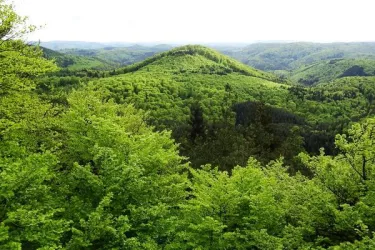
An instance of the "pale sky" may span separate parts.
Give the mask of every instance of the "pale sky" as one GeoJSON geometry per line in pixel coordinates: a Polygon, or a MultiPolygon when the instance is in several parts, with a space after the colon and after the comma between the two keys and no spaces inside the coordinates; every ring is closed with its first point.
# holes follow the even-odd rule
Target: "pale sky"
{"type": "Polygon", "coordinates": [[[282,40],[327,42],[338,41],[375,41],[375,34],[373,25],[375,21],[375,0],[369,0],[200,0],[13,0],[19,14],[29,16],[31,23],[37,25],[46,25],[43,29],[30,36],[28,40],[39,40],[43,41],[60,40],[110,42],[170,42],[221,43],[232,42],[243,43],[262,40],[282,40]]]}

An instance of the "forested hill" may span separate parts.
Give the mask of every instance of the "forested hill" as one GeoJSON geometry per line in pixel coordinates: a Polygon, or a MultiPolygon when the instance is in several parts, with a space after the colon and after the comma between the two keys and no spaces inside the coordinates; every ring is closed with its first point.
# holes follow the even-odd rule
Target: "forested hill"
{"type": "Polygon", "coordinates": [[[323,60],[327,60],[341,58],[375,58],[375,43],[367,43],[260,43],[252,44],[244,48],[241,48],[234,50],[229,49],[223,50],[224,53],[233,57],[242,62],[255,68],[268,71],[283,70],[293,70],[305,65],[311,64],[323,60]]]}
{"type": "MultiPolygon", "coordinates": [[[[293,160],[297,152],[304,150],[310,153],[318,153],[321,146],[329,153],[335,152],[334,139],[336,134],[344,131],[350,122],[359,120],[373,113],[374,102],[371,93],[374,88],[374,78],[347,78],[346,61],[332,60],[327,62],[343,72],[334,74],[330,71],[325,70],[326,65],[314,73],[315,77],[322,73],[322,83],[327,77],[343,77],[334,84],[309,89],[286,84],[273,74],[254,69],[211,49],[198,45],[187,45],[157,54],[141,62],[128,66],[108,71],[98,71],[91,75],[102,76],[98,79],[93,79],[88,87],[121,104],[131,104],[138,108],[148,112],[147,122],[160,130],[167,129],[172,131],[174,139],[180,144],[180,150],[183,155],[188,157],[194,167],[209,163],[217,165],[222,169],[230,170],[236,165],[244,165],[250,155],[265,163],[282,155],[293,169],[297,167],[293,160]]],[[[71,77],[50,78],[40,82],[40,94],[57,102],[63,102],[61,91],[81,87],[83,79],[71,77]]],[[[363,61],[368,64],[371,60],[353,60],[353,65],[363,61]]]]}
{"type": "MultiPolygon", "coordinates": [[[[373,75],[372,66],[375,60],[375,43],[334,43],[330,44],[318,43],[260,43],[238,48],[229,46],[216,47],[219,51],[256,69],[274,73],[286,81],[299,84],[310,85],[330,81],[340,77],[351,76],[368,76],[373,75]]],[[[122,48],[120,44],[105,44],[70,42],[55,43],[45,44],[54,48],[60,48],[59,52],[48,51],[46,55],[53,54],[57,61],[58,65],[68,70],[76,71],[86,69],[114,69],[135,63],[139,64],[130,66],[128,70],[133,70],[159,57],[153,57],[155,54],[172,49],[173,45],[165,45],[147,46],[122,44],[122,48]]],[[[208,51],[207,48],[197,47],[193,49],[187,46],[184,52],[179,48],[175,49],[179,53],[199,53],[203,56],[207,56],[220,62],[222,56],[208,51]]],[[[241,68],[237,62],[229,65],[222,64],[232,70],[250,74],[247,69],[241,68]]],[[[91,72],[82,74],[102,76],[103,72],[91,72]]],[[[159,56],[171,55],[173,50],[159,56]]]]}
{"type": "MultiPolygon", "coordinates": [[[[118,103],[131,103],[137,108],[149,111],[148,122],[160,130],[167,129],[173,131],[173,136],[181,145],[181,152],[193,162],[195,166],[211,162],[216,164],[220,162],[221,168],[229,169],[238,163],[245,164],[251,151],[245,151],[240,155],[233,155],[231,149],[237,145],[236,140],[242,136],[234,130],[236,121],[233,105],[248,101],[261,101],[265,104],[277,107],[285,107],[288,86],[275,81],[279,79],[272,74],[253,69],[215,51],[202,46],[190,45],[177,48],[154,56],[144,61],[124,68],[108,72],[114,76],[95,80],[91,87],[107,95],[118,103]],[[229,151],[227,153],[204,146],[210,141],[218,139],[216,143],[222,145],[222,150],[229,151]],[[224,132],[224,128],[229,136],[216,137],[218,132],[224,132]],[[197,153],[204,155],[192,157],[197,153]],[[203,146],[206,150],[199,150],[203,146]],[[223,140],[227,140],[226,146],[223,140]],[[232,143],[228,142],[231,137],[232,143]]],[[[275,143],[275,148],[280,149],[280,143],[275,143]]]]}
{"type": "Polygon", "coordinates": [[[304,66],[289,73],[289,78],[292,82],[308,86],[321,83],[327,83],[339,78],[345,77],[362,76],[375,76],[375,60],[362,58],[358,59],[338,59],[324,60],[310,65],[304,66]]]}
{"type": "Polygon", "coordinates": [[[115,99],[134,103],[145,109],[160,113],[154,116],[158,120],[171,121],[185,121],[189,116],[188,108],[194,102],[200,102],[209,112],[211,120],[218,119],[219,105],[224,105],[222,101],[228,91],[232,91],[231,102],[236,98],[240,100],[254,99],[260,99],[263,91],[275,92],[275,96],[280,96],[276,92],[285,90],[286,85],[275,81],[279,79],[272,74],[260,71],[242,64],[211,49],[197,45],[188,45],[158,54],[143,61],[126,67],[108,72],[114,77],[99,79],[95,85],[110,88],[111,92],[115,99]],[[177,105],[181,107],[164,113],[165,117],[161,114],[166,107],[172,107],[177,105]],[[183,112],[175,117],[174,112],[183,112]]]}
{"type": "Polygon", "coordinates": [[[147,46],[135,45],[124,47],[119,47],[109,46],[101,48],[93,49],[76,49],[78,48],[60,50],[59,52],[69,55],[75,55],[88,57],[92,57],[111,62],[117,64],[121,66],[127,65],[141,61],[156,54],[173,48],[173,46],[164,44],[153,46],[147,46]]]}
{"type": "Polygon", "coordinates": [[[273,81],[277,81],[278,79],[275,75],[258,70],[244,65],[231,58],[228,57],[212,49],[198,45],[187,45],[164,52],[151,57],[143,61],[122,69],[116,70],[116,74],[119,74],[131,72],[144,68],[155,67],[161,67],[163,71],[167,70],[175,72],[184,73],[221,74],[223,75],[231,73],[237,73],[248,76],[252,76],[273,81]]]}
{"type": "Polygon", "coordinates": [[[343,85],[341,93],[335,86],[313,89],[294,87],[278,82],[274,75],[251,68],[210,49],[201,46],[189,45],[156,55],[142,62],[110,72],[113,76],[95,80],[90,86],[118,103],[127,103],[135,105],[135,107],[149,112],[148,122],[160,130],[167,129],[173,131],[173,136],[180,145],[182,155],[187,156],[195,167],[208,163],[218,165],[222,169],[229,170],[238,164],[243,166],[250,155],[265,163],[282,155],[290,164],[296,153],[302,150],[317,154],[322,146],[330,153],[335,152],[334,136],[345,128],[349,122],[363,118],[372,112],[373,103],[369,93],[373,88],[374,79],[370,78],[362,83],[356,81],[343,85]]]}
{"type": "Polygon", "coordinates": [[[119,64],[94,57],[87,57],[75,55],[69,55],[58,52],[47,48],[41,47],[44,57],[50,60],[54,60],[58,66],[65,70],[74,71],[78,71],[90,69],[95,70],[106,70],[113,69],[120,66],[119,64]]]}

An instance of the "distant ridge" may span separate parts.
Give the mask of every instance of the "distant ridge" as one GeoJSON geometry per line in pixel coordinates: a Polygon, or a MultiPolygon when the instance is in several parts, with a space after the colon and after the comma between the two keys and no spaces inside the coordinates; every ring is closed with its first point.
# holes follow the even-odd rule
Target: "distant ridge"
{"type": "Polygon", "coordinates": [[[104,70],[108,70],[116,67],[117,66],[113,63],[93,57],[87,57],[75,55],[69,55],[43,47],[41,47],[44,57],[50,60],[54,60],[59,67],[73,71],[77,71],[87,69],[104,70]]]}

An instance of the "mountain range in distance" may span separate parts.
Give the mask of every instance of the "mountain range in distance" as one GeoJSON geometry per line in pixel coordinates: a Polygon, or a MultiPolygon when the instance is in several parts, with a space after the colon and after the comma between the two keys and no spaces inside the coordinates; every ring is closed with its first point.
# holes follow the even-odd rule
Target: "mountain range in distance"
{"type": "MultiPolygon", "coordinates": [[[[236,60],[259,70],[270,72],[295,84],[311,85],[331,81],[342,76],[371,76],[375,74],[374,66],[375,62],[375,43],[367,42],[343,43],[322,43],[279,41],[265,41],[251,44],[237,43],[212,43],[205,46],[216,50],[236,60]]],[[[71,41],[52,41],[39,43],[44,49],[47,58],[55,58],[59,66],[66,69],[75,71],[84,69],[109,70],[139,62],[159,53],[176,48],[177,44],[140,43],[140,44],[116,42],[110,43],[71,41]]]]}

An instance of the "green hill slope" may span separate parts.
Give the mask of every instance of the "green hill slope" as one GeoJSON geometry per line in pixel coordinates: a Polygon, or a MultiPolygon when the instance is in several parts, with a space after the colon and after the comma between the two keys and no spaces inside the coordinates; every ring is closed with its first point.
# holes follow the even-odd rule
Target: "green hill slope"
{"type": "Polygon", "coordinates": [[[320,43],[262,43],[252,44],[240,50],[226,50],[222,52],[246,64],[259,69],[268,71],[283,70],[293,70],[305,65],[313,64],[322,60],[327,60],[341,58],[354,58],[375,57],[375,43],[367,43],[332,43],[328,44],[320,43]]]}
{"type": "Polygon", "coordinates": [[[111,69],[116,67],[116,64],[100,59],[93,57],[86,57],[74,55],[68,55],[46,48],[42,47],[43,53],[44,53],[44,57],[48,59],[55,60],[57,65],[62,68],[72,71],[77,71],[87,69],[102,70],[106,70],[111,69]]]}
{"type": "Polygon", "coordinates": [[[168,50],[173,47],[169,45],[159,45],[151,47],[140,46],[135,44],[134,46],[124,47],[107,47],[95,49],[66,49],[61,51],[62,53],[70,55],[75,55],[88,57],[92,57],[100,59],[117,64],[122,66],[127,65],[141,61],[156,54],[157,53],[162,52],[168,50]]]}
{"type": "Polygon", "coordinates": [[[111,99],[115,102],[133,104],[136,108],[148,111],[147,122],[153,125],[159,130],[170,129],[174,138],[179,144],[182,155],[189,157],[195,167],[208,163],[217,165],[224,169],[230,170],[235,165],[245,165],[249,157],[252,156],[265,163],[283,155],[288,164],[295,166],[293,162],[296,152],[305,151],[318,154],[320,148],[324,147],[327,153],[334,153],[334,136],[345,128],[352,121],[357,121],[372,113],[374,105],[370,94],[375,84],[374,78],[356,77],[339,78],[344,87],[341,92],[334,86],[307,88],[287,85],[279,82],[276,76],[247,66],[215,51],[201,46],[190,45],[181,47],[155,55],[141,62],[104,73],[112,76],[93,80],[89,87],[99,93],[106,100],[111,99]]]}
{"type": "MultiPolygon", "coordinates": [[[[229,169],[237,164],[244,165],[252,151],[245,149],[243,151],[229,150],[228,147],[236,147],[244,142],[242,132],[235,130],[236,116],[233,105],[244,102],[262,102],[261,108],[265,105],[271,107],[287,107],[288,85],[276,82],[277,78],[272,74],[253,69],[215,51],[201,46],[184,46],[154,56],[142,62],[111,72],[114,76],[95,80],[92,85],[93,88],[118,103],[131,103],[137,108],[148,111],[148,122],[160,130],[167,129],[173,131],[173,136],[181,146],[181,152],[192,160],[194,166],[207,163],[216,163],[223,168],[229,169]],[[222,148],[214,153],[215,148],[222,148]],[[212,145],[207,148],[203,145],[212,145]],[[207,156],[214,157],[208,160],[207,156]],[[217,147],[213,144],[223,145],[217,147]],[[225,132],[223,136],[218,135],[225,132]],[[235,156],[232,152],[236,152],[235,156]]],[[[283,138],[279,138],[273,147],[280,149],[283,138]]],[[[252,148],[250,137],[245,144],[252,148]]],[[[288,128],[284,135],[289,136],[288,128]]]]}
{"type": "MultiPolygon", "coordinates": [[[[200,101],[209,116],[210,120],[219,119],[221,106],[225,97],[230,88],[232,101],[249,100],[262,100],[264,91],[274,92],[272,98],[282,98],[282,92],[286,92],[287,87],[273,81],[277,79],[274,75],[250,68],[213,50],[200,46],[184,46],[154,56],[144,61],[112,72],[118,76],[98,80],[97,86],[107,86],[116,100],[135,103],[139,108],[151,110],[152,116],[161,121],[155,124],[160,124],[180,122],[186,122],[190,116],[189,106],[194,102],[200,101]]],[[[281,101],[268,99],[268,95],[264,95],[264,101],[275,105],[281,101]]]]}
{"type": "Polygon", "coordinates": [[[343,77],[358,76],[375,76],[375,60],[365,59],[334,59],[332,60],[319,62],[309,66],[303,67],[293,72],[292,73],[290,79],[294,82],[300,83],[306,85],[319,84],[317,83],[329,82],[335,79],[343,77]]]}
{"type": "Polygon", "coordinates": [[[237,73],[243,75],[256,77],[272,81],[280,81],[275,75],[268,73],[247,66],[212,49],[207,48],[199,45],[188,45],[186,46],[182,46],[163,53],[158,54],[143,61],[118,70],[116,74],[120,74],[132,72],[140,70],[145,70],[150,71],[152,67],[153,70],[166,71],[177,73],[187,73],[210,74],[224,75],[232,73],[237,73]]]}

